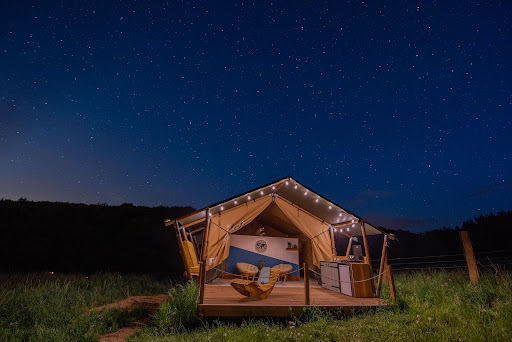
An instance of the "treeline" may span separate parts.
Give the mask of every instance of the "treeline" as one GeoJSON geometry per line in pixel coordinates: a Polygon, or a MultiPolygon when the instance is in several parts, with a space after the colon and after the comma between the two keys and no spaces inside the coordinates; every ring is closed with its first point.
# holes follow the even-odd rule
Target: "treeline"
{"type": "MultiPolygon", "coordinates": [[[[389,259],[416,257],[460,254],[464,252],[459,237],[459,230],[468,230],[472,241],[474,250],[477,255],[481,253],[503,251],[511,251],[512,231],[512,211],[504,211],[494,214],[483,215],[467,221],[463,222],[462,225],[451,229],[444,227],[440,229],[433,230],[420,233],[415,233],[404,230],[394,230],[384,229],[396,235],[396,240],[389,240],[389,259]]],[[[383,236],[370,236],[368,240],[370,245],[371,253],[375,260],[380,258],[382,248],[383,236]]],[[[338,236],[336,243],[338,252],[345,251],[349,240],[338,236]]],[[[363,245],[362,241],[356,243],[363,245]]]]}
{"type": "Polygon", "coordinates": [[[16,201],[1,199],[0,204],[0,272],[75,272],[90,273],[106,271],[129,273],[146,273],[168,275],[180,274],[183,269],[174,231],[164,226],[164,220],[179,217],[195,210],[190,207],[142,207],[125,204],[118,206],[111,206],[104,204],[91,205],[54,202],[34,202],[23,199],[16,201]]]}
{"type": "MultiPolygon", "coordinates": [[[[141,207],[125,204],[118,206],[111,206],[104,204],[91,205],[54,202],[34,202],[23,199],[16,201],[0,199],[0,272],[23,272],[42,271],[91,273],[105,271],[128,273],[149,273],[170,276],[183,274],[183,264],[178,248],[174,230],[164,226],[164,219],[173,219],[194,211],[192,207],[141,207]]],[[[398,240],[390,241],[389,259],[422,256],[435,256],[463,253],[458,234],[459,229],[469,230],[475,253],[504,250],[512,250],[509,243],[512,239],[512,210],[495,214],[485,215],[463,222],[460,228],[450,229],[445,228],[419,233],[414,233],[404,230],[392,231],[398,240]]],[[[382,236],[369,236],[369,242],[372,256],[375,262],[379,259],[382,247],[382,236]]],[[[344,253],[349,240],[338,235],[336,246],[339,253],[344,253]]],[[[357,244],[364,244],[360,240],[357,244]]]]}

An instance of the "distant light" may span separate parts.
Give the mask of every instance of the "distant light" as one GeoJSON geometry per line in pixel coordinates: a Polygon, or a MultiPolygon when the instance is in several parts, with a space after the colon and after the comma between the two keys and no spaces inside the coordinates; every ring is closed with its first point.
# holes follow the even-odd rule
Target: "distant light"
{"type": "Polygon", "coordinates": [[[332,206],[330,204],[329,209],[332,209],[332,206]]]}

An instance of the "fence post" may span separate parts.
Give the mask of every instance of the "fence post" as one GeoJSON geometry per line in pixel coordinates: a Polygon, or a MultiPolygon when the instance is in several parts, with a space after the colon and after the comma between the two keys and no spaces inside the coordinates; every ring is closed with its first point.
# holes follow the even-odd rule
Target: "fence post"
{"type": "Polygon", "coordinates": [[[201,260],[200,262],[199,279],[199,304],[203,304],[204,300],[205,282],[205,276],[206,276],[205,272],[206,266],[206,262],[205,260],[201,260]]]}
{"type": "Polygon", "coordinates": [[[474,284],[478,282],[479,277],[479,273],[474,253],[470,237],[468,231],[460,230],[459,235],[463,246],[465,258],[469,273],[470,282],[474,284]]]}

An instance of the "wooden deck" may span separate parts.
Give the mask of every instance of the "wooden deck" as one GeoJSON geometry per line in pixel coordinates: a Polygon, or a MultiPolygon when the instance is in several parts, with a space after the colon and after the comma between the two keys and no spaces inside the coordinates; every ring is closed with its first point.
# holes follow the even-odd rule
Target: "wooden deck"
{"type": "MultiPolygon", "coordinates": [[[[233,317],[242,316],[247,317],[268,316],[281,317],[293,315],[298,316],[304,312],[305,302],[304,280],[289,282],[283,284],[277,283],[271,295],[266,299],[258,300],[246,297],[234,290],[226,279],[217,279],[214,283],[205,285],[204,299],[203,304],[199,304],[198,309],[199,315],[210,317],[233,317]]],[[[316,281],[310,281],[310,307],[318,307],[325,310],[340,311],[346,314],[365,308],[386,305],[386,302],[378,298],[356,298],[337,293],[320,287],[316,281]]]]}

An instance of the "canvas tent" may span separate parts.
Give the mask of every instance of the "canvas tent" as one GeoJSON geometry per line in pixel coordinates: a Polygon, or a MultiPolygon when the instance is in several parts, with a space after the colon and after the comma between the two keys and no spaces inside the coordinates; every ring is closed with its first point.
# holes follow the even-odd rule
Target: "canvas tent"
{"type": "Polygon", "coordinates": [[[205,260],[206,279],[213,279],[227,269],[230,254],[232,237],[238,235],[258,235],[263,228],[268,236],[294,237],[299,240],[301,261],[306,262],[314,267],[320,267],[320,261],[336,259],[334,234],[342,234],[348,237],[363,235],[365,250],[367,246],[366,235],[384,234],[383,231],[363,219],[313,191],[289,176],[223,201],[177,219],[174,223],[180,229],[186,229],[194,234],[202,234],[202,240],[200,260],[205,260]]]}

